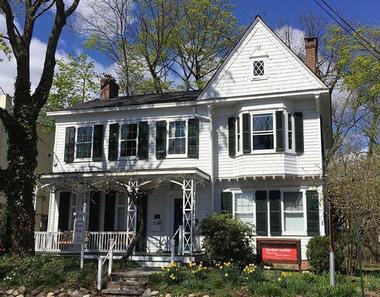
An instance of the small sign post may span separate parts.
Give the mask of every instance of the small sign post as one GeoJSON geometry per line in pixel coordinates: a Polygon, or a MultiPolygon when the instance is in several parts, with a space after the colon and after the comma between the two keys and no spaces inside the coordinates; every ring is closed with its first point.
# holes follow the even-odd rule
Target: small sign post
{"type": "Polygon", "coordinates": [[[81,212],[76,212],[75,215],[74,225],[73,240],[73,245],[79,247],[80,247],[80,256],[81,254],[80,263],[80,268],[83,269],[84,261],[84,244],[85,240],[86,212],[86,203],[84,203],[83,206],[83,211],[81,212]]]}

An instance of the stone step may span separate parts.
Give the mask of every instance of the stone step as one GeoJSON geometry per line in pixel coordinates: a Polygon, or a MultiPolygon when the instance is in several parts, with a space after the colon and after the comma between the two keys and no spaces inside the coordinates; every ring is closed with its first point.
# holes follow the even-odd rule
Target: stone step
{"type": "Polygon", "coordinates": [[[101,290],[102,296],[115,297],[127,296],[134,297],[140,296],[143,294],[144,290],[143,288],[139,289],[118,289],[120,290],[114,289],[107,289],[101,290]]]}
{"type": "Polygon", "coordinates": [[[123,288],[132,289],[137,289],[146,287],[147,281],[134,281],[129,279],[124,281],[123,280],[113,281],[111,281],[107,282],[107,288],[110,289],[125,289],[123,288]]]}

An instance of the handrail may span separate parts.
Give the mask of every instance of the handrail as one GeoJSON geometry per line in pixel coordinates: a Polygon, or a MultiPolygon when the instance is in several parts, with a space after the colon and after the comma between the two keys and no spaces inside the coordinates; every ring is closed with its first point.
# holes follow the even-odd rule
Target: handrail
{"type": "Polygon", "coordinates": [[[183,227],[184,226],[180,225],[170,240],[171,246],[171,262],[173,263],[175,259],[175,238],[177,234],[179,235],[178,250],[178,254],[182,254],[182,241],[183,227]]]}
{"type": "Polygon", "coordinates": [[[102,261],[102,256],[99,256],[98,259],[98,267],[97,284],[97,288],[100,292],[102,285],[102,269],[103,265],[106,261],[108,258],[108,276],[112,273],[113,257],[113,252],[115,245],[117,241],[112,238],[110,240],[110,247],[106,255],[105,255],[103,260],[102,261]]]}

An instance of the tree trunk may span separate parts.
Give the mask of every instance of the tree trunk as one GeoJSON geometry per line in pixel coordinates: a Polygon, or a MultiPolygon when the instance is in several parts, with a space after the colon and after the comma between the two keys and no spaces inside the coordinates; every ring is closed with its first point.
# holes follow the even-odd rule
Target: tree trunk
{"type": "Polygon", "coordinates": [[[14,117],[18,124],[7,127],[8,141],[8,164],[7,173],[8,179],[5,191],[7,198],[7,216],[6,245],[7,249],[14,255],[22,256],[34,254],[34,226],[35,222],[34,203],[34,193],[36,181],[34,173],[37,166],[37,143],[36,120],[36,114],[35,107],[31,104],[32,100],[27,89],[18,87],[15,96],[15,102],[25,101],[22,109],[19,105],[15,105],[14,112],[14,117]],[[16,97],[22,95],[22,100],[16,97]],[[29,104],[24,104],[29,101],[29,104]]]}

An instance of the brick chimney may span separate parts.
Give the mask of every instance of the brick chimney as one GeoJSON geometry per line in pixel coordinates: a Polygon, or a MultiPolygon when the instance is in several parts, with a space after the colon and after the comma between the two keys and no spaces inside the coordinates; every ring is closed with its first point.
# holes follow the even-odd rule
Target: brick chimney
{"type": "Polygon", "coordinates": [[[305,62],[308,67],[316,74],[318,75],[317,67],[318,55],[317,57],[318,39],[315,37],[308,37],[304,38],[306,57],[305,62]]]}
{"type": "Polygon", "coordinates": [[[116,82],[115,78],[108,74],[103,76],[100,81],[101,86],[100,97],[101,100],[108,100],[112,98],[118,97],[119,86],[116,82]]]}

